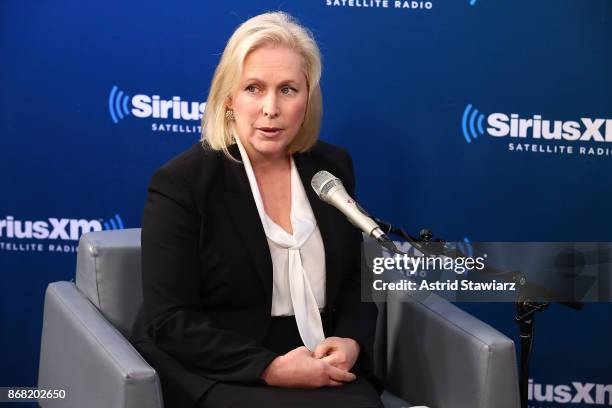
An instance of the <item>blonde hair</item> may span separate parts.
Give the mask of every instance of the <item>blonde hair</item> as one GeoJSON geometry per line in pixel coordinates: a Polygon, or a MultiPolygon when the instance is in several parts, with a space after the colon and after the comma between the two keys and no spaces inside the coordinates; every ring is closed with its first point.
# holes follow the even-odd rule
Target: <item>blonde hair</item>
{"type": "Polygon", "coordinates": [[[231,159],[228,149],[234,142],[234,123],[226,118],[226,103],[228,98],[235,89],[241,78],[245,60],[249,53],[260,47],[267,45],[288,47],[302,56],[304,61],[303,69],[308,85],[308,101],[303,124],[288,148],[290,154],[306,151],[316,143],[320,127],[322,112],[322,100],[320,87],[321,67],[321,56],[317,45],[311,32],[306,28],[298,24],[292,16],[283,12],[268,12],[251,18],[238,27],[229,39],[213,77],[202,121],[201,143],[215,150],[221,150],[231,159]]]}

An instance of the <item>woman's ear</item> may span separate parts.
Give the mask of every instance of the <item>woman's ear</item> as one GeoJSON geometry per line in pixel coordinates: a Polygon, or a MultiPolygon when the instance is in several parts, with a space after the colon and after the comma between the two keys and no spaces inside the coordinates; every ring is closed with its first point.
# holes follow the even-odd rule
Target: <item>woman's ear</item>
{"type": "Polygon", "coordinates": [[[228,109],[232,109],[232,100],[231,96],[228,96],[225,101],[225,107],[228,109]]]}

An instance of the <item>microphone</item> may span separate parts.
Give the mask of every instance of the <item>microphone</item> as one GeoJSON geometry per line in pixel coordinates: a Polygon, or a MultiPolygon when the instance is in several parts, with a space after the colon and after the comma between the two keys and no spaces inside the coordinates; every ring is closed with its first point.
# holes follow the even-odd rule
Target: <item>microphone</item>
{"type": "Polygon", "coordinates": [[[366,211],[349,196],[340,179],[328,172],[324,170],[316,173],[311,180],[311,186],[321,200],[333,206],[343,213],[352,224],[367,234],[375,239],[384,247],[392,252],[399,254],[403,254],[395,245],[391,239],[387,236],[376,222],[368,215],[366,211]]]}

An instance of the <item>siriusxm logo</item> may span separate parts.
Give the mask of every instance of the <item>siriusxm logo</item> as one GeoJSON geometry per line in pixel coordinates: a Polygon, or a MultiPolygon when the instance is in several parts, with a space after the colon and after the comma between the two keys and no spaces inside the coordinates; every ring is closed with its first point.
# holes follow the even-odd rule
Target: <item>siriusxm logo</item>
{"type": "Polygon", "coordinates": [[[542,115],[536,114],[529,118],[522,118],[517,114],[493,113],[488,115],[486,119],[488,127],[482,126],[486,116],[468,103],[463,113],[461,125],[463,136],[468,144],[486,133],[494,137],[502,137],[538,139],[542,141],[558,141],[607,142],[612,142],[612,119],[594,118],[580,118],[580,121],[567,121],[543,119],[542,115]]]}
{"type": "Polygon", "coordinates": [[[54,240],[71,240],[75,241],[79,239],[81,235],[93,231],[123,229],[124,225],[120,216],[116,214],[111,219],[105,220],[67,219],[50,218],[46,220],[39,220],[35,221],[27,220],[15,220],[13,216],[7,216],[3,219],[0,219],[0,238],[25,239],[54,240]]]}
{"type": "Polygon", "coordinates": [[[530,378],[528,386],[528,399],[532,401],[543,402],[553,402],[563,404],[590,404],[606,406],[612,406],[612,384],[601,384],[574,382],[569,385],[546,385],[535,383],[530,378]]]}
{"type": "Polygon", "coordinates": [[[138,94],[131,97],[125,93],[116,86],[113,86],[109,94],[108,101],[108,110],[112,121],[116,124],[121,120],[131,115],[138,118],[174,119],[179,120],[200,120],[204,111],[205,106],[205,102],[190,102],[182,100],[180,96],[173,96],[170,100],[161,99],[159,95],[152,95],[138,94]]]}

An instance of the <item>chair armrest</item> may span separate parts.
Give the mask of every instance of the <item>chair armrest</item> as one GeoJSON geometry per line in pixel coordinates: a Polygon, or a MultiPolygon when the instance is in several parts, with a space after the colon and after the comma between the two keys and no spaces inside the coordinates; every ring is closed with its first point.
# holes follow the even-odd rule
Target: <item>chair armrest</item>
{"type": "Polygon", "coordinates": [[[438,408],[516,408],[520,406],[517,369],[514,342],[498,331],[447,301],[433,294],[426,297],[421,294],[395,291],[389,291],[387,297],[385,319],[386,354],[382,368],[386,389],[413,403],[438,408]]]}
{"type": "Polygon", "coordinates": [[[42,407],[107,407],[138,408],[144,407],[163,408],[163,403],[159,379],[156,372],[138,353],[132,346],[102,315],[85,297],[72,282],[56,282],[50,284],[46,291],[45,299],[38,384],[39,388],[66,389],[66,399],[47,399],[38,401],[42,407]]]}

